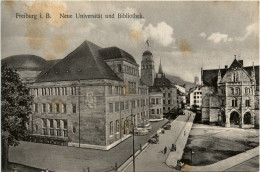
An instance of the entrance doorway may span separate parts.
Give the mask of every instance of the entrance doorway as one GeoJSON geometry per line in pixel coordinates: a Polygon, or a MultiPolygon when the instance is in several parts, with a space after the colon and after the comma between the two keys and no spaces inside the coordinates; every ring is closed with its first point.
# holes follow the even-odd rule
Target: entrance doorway
{"type": "Polygon", "coordinates": [[[230,115],[230,124],[237,125],[239,125],[240,121],[239,114],[237,112],[233,111],[230,115]]]}
{"type": "Polygon", "coordinates": [[[251,124],[251,114],[248,112],[247,111],[244,115],[244,124],[251,124]]]}

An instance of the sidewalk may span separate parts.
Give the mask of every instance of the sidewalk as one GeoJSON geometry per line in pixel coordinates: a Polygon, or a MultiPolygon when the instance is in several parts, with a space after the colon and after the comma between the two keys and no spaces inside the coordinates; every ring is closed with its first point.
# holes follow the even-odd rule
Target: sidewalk
{"type": "Polygon", "coordinates": [[[182,159],[183,153],[183,151],[186,145],[189,135],[191,129],[193,124],[193,119],[194,121],[195,114],[192,113],[185,126],[179,135],[177,139],[176,146],[177,150],[173,152],[170,152],[169,156],[167,158],[166,163],[169,167],[173,168],[177,166],[177,161],[182,159]]]}
{"type": "MultiPolygon", "coordinates": [[[[183,135],[183,130],[185,126],[186,134],[186,137],[190,136],[189,135],[189,131],[186,127],[190,125],[186,125],[188,118],[188,113],[192,113],[188,111],[185,111],[186,115],[181,115],[176,118],[171,124],[171,130],[165,130],[165,134],[160,134],[159,139],[159,144],[152,144],[148,145],[144,151],[137,157],[135,161],[136,171],[170,171],[174,170],[172,169],[165,164],[165,162],[167,158],[170,153],[170,151],[172,144],[175,144],[180,135],[183,135]],[[167,153],[165,154],[164,155],[163,151],[166,146],[167,148],[167,153]]],[[[133,170],[132,163],[131,163],[122,171],[127,172],[132,172],[133,170]]],[[[193,116],[189,121],[192,120],[193,122],[193,116]]],[[[181,144],[182,143],[177,143],[177,144],[181,144]]],[[[178,149],[178,145],[177,145],[177,149],[178,149]]],[[[190,122],[187,123],[190,124],[190,122]]]]}
{"type": "Polygon", "coordinates": [[[224,171],[233,167],[250,159],[254,157],[259,156],[259,147],[256,147],[256,148],[249,150],[245,152],[239,154],[226,159],[210,165],[202,166],[193,166],[185,165],[182,169],[182,171],[224,171]]]}

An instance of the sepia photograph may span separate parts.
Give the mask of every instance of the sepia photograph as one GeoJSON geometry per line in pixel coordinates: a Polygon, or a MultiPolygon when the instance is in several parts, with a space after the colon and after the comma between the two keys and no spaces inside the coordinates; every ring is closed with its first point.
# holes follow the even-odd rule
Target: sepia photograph
{"type": "Polygon", "coordinates": [[[259,1],[57,1],[28,1],[1,1],[1,171],[6,172],[137,172],[206,171],[250,171],[255,172],[259,171],[259,1]]]}

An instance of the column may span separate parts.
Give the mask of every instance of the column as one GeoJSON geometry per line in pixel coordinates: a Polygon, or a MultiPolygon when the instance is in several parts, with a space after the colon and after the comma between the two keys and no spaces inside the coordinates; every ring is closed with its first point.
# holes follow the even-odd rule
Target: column
{"type": "Polygon", "coordinates": [[[227,109],[225,113],[226,115],[226,120],[225,127],[230,127],[230,121],[229,116],[230,118],[230,113],[227,113],[227,109]]]}

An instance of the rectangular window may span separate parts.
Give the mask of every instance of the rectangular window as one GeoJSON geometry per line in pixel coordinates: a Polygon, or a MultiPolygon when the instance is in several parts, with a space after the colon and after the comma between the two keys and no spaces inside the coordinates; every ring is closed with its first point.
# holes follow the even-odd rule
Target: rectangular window
{"type": "Polygon", "coordinates": [[[42,105],[42,112],[45,113],[46,113],[46,104],[44,102],[42,105]]]}
{"type": "Polygon", "coordinates": [[[168,104],[171,104],[171,102],[172,101],[168,100],[168,104]]]}
{"type": "Polygon", "coordinates": [[[52,104],[50,102],[49,107],[49,112],[52,113],[52,104]]]}
{"type": "Polygon", "coordinates": [[[35,103],[34,106],[34,111],[37,112],[38,112],[38,104],[35,103]]]}
{"type": "Polygon", "coordinates": [[[60,120],[56,120],[57,124],[57,127],[55,128],[60,128],[60,120]]]}
{"type": "Polygon", "coordinates": [[[196,104],[196,100],[194,100],[195,105],[196,104]]]}
{"type": "Polygon", "coordinates": [[[113,103],[109,103],[109,112],[112,113],[113,111],[113,103]]]}
{"type": "Polygon", "coordinates": [[[163,110],[165,110],[165,107],[163,107],[163,110]]]}
{"type": "Polygon", "coordinates": [[[43,127],[46,128],[47,128],[47,119],[42,119],[43,121],[43,127]]]}
{"type": "Polygon", "coordinates": [[[122,72],[122,68],[121,64],[116,65],[118,66],[118,72],[122,72]]]}
{"type": "Polygon", "coordinates": [[[165,100],[163,100],[163,104],[165,104],[165,100]]]}
{"type": "Polygon", "coordinates": [[[163,97],[165,97],[165,93],[163,93],[163,97]]]}
{"type": "Polygon", "coordinates": [[[110,135],[113,135],[113,129],[114,131],[113,126],[113,122],[114,121],[110,122],[110,135]]]}
{"type": "Polygon", "coordinates": [[[120,105],[120,110],[124,110],[124,102],[121,102],[120,105]]]}
{"type": "Polygon", "coordinates": [[[137,100],[137,107],[140,107],[140,100],[137,100]]]}
{"type": "Polygon", "coordinates": [[[53,119],[48,120],[50,121],[50,128],[53,128],[53,119]]]}
{"type": "Polygon", "coordinates": [[[116,132],[119,132],[119,120],[116,120],[116,132]]]}
{"type": "Polygon", "coordinates": [[[170,110],[170,107],[168,107],[168,110],[170,110]]]}
{"type": "Polygon", "coordinates": [[[156,104],[159,104],[159,101],[157,97],[156,100],[156,104]]]}
{"type": "Polygon", "coordinates": [[[246,106],[246,107],[250,107],[250,100],[245,100],[246,106]]]}
{"type": "Polygon", "coordinates": [[[59,107],[59,103],[56,103],[55,105],[56,109],[55,107],[56,111],[56,113],[59,113],[60,112],[59,107]]]}
{"type": "Polygon", "coordinates": [[[152,114],[156,113],[155,112],[154,108],[153,110],[152,108],[152,114]]]}
{"type": "Polygon", "coordinates": [[[129,107],[129,101],[126,101],[125,104],[125,109],[128,109],[129,107]]]}
{"type": "Polygon", "coordinates": [[[67,120],[63,120],[64,125],[64,129],[67,129],[68,128],[67,124],[67,120]]]}
{"type": "Polygon", "coordinates": [[[196,96],[194,96],[194,99],[196,99],[196,96]]]}
{"type": "Polygon", "coordinates": [[[76,113],[76,104],[72,104],[72,112],[75,113],[76,113]]]}
{"type": "Polygon", "coordinates": [[[160,114],[159,109],[157,109],[157,114],[160,114]]]}
{"type": "Polygon", "coordinates": [[[171,95],[172,94],[168,93],[168,97],[171,97],[171,95]]]}
{"type": "Polygon", "coordinates": [[[135,101],[133,101],[135,100],[131,101],[131,108],[135,108],[135,101]]]}
{"type": "Polygon", "coordinates": [[[109,91],[108,90],[109,95],[112,95],[112,86],[110,86],[108,87],[109,91]]]}
{"type": "Polygon", "coordinates": [[[66,113],[66,104],[62,104],[62,113],[66,113]]]}
{"type": "Polygon", "coordinates": [[[116,102],[115,105],[115,112],[119,112],[119,102],[116,102]]]}

